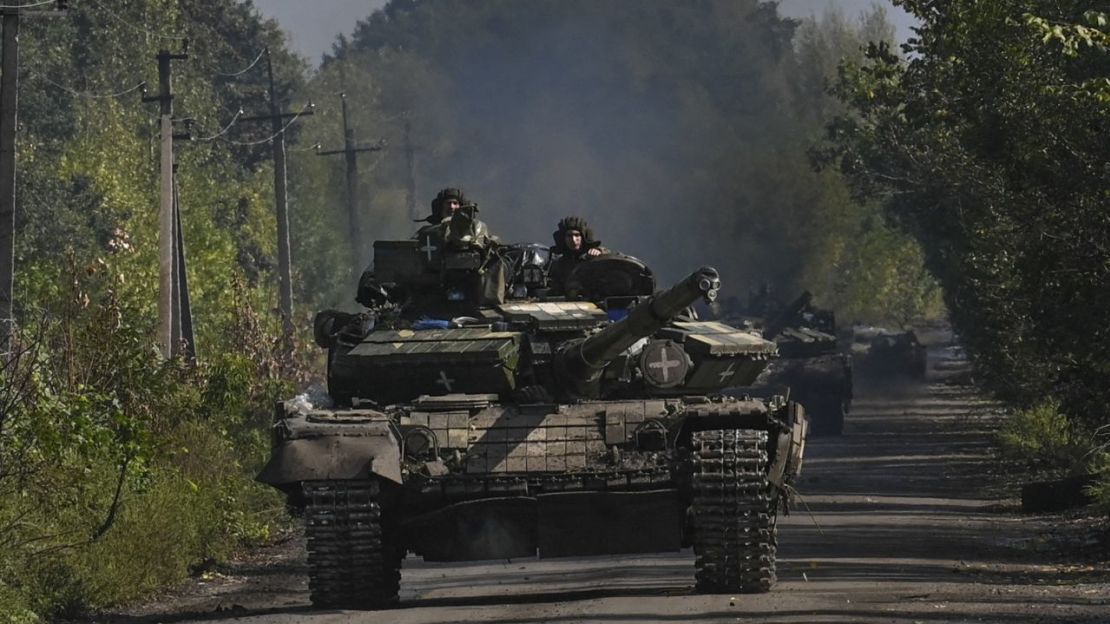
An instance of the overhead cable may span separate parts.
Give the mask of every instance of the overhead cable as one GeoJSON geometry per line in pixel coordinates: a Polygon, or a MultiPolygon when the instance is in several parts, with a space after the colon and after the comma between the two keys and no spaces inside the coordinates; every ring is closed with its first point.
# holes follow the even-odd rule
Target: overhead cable
{"type": "Polygon", "coordinates": [[[266,55],[266,50],[263,50],[245,68],[233,73],[225,73],[217,72],[216,75],[223,77],[236,77],[246,73],[258,64],[258,62],[266,55]]]}
{"type": "Polygon", "coordinates": [[[227,133],[237,121],[244,111],[240,108],[229,122],[222,129],[212,136],[195,138],[192,140],[197,141],[211,141],[217,139],[227,133]]]}
{"type": "Polygon", "coordinates": [[[35,3],[19,5],[0,5],[0,9],[15,9],[32,8],[46,5],[51,4],[55,4],[57,0],[42,0],[42,1],[35,3]]]}
{"type": "Polygon", "coordinates": [[[101,12],[105,13],[113,19],[137,32],[143,33],[153,37],[176,40],[186,40],[189,38],[184,35],[172,35],[153,31],[143,26],[134,24],[108,9],[95,0],[86,0],[97,6],[101,12]]]}
{"type": "Polygon", "coordinates": [[[89,99],[107,99],[116,98],[147,87],[146,81],[143,81],[129,88],[115,92],[95,93],[88,91],[83,91],[55,82],[41,73],[35,72],[30,72],[30,78],[41,80],[72,95],[89,99]]]}
{"type": "Polygon", "coordinates": [[[218,139],[224,142],[239,146],[251,146],[258,145],[272,141],[281,135],[306,112],[312,109],[309,105],[295,115],[275,133],[264,139],[255,141],[243,142],[226,139],[218,139]]]}

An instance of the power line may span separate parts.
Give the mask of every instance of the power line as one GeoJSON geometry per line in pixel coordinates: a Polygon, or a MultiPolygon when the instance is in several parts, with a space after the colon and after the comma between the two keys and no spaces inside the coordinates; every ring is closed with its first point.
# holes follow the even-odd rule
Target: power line
{"type": "Polygon", "coordinates": [[[311,112],[313,106],[309,105],[296,114],[284,125],[276,132],[264,139],[256,141],[244,142],[236,141],[228,139],[220,139],[221,141],[238,146],[251,146],[258,145],[272,141],[283,134],[292,124],[296,122],[298,118],[307,113],[311,112]]]}
{"type": "Polygon", "coordinates": [[[16,5],[0,5],[0,9],[15,9],[32,8],[56,3],[56,0],[44,0],[39,2],[30,4],[16,5]]]}
{"type": "Polygon", "coordinates": [[[255,58],[251,63],[241,70],[233,73],[226,73],[216,72],[216,76],[227,77],[237,77],[246,73],[258,64],[261,59],[265,56],[266,52],[264,49],[255,58]]]}
{"type": "Polygon", "coordinates": [[[226,134],[234,125],[238,121],[239,117],[243,114],[243,110],[240,108],[226,126],[223,127],[220,131],[213,135],[208,137],[201,137],[192,139],[195,141],[212,141],[226,134]]]}
{"type": "Polygon", "coordinates": [[[159,38],[177,40],[187,40],[189,37],[182,35],[171,35],[153,31],[143,26],[136,25],[118,15],[95,0],[86,0],[95,5],[104,13],[113,19],[137,32],[143,33],[150,36],[159,38]]]}
{"type": "Polygon", "coordinates": [[[288,148],[288,153],[301,153],[311,151],[317,152],[321,149],[322,145],[318,142],[313,144],[306,147],[298,148],[288,148]]]}
{"type": "Polygon", "coordinates": [[[108,93],[95,93],[88,91],[78,90],[56,82],[39,73],[29,72],[30,78],[39,80],[73,95],[89,99],[107,99],[116,98],[133,92],[145,88],[147,85],[146,81],[142,81],[132,87],[119,91],[108,93]]]}

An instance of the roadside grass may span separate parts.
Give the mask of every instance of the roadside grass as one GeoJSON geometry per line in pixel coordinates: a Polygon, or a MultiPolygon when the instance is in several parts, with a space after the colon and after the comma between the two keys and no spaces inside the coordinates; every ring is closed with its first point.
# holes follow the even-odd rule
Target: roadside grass
{"type": "Polygon", "coordinates": [[[1019,467],[1035,478],[1053,478],[1091,473],[1099,480],[1088,490],[1094,499],[1094,505],[1099,511],[1110,513],[1110,426],[1104,426],[1092,431],[1065,415],[1058,401],[1050,400],[1029,408],[1016,411],[1007,419],[997,433],[997,442],[1000,459],[1004,462],[1019,467]]]}
{"type": "Polygon", "coordinates": [[[302,371],[295,360],[280,359],[281,341],[261,323],[228,327],[224,353],[210,353],[206,362],[194,364],[158,356],[146,327],[125,325],[89,306],[73,316],[50,318],[21,329],[14,355],[0,361],[0,624],[21,624],[79,618],[103,609],[137,601],[230,558],[239,550],[268,541],[274,530],[288,523],[281,495],[252,480],[268,453],[268,428],[274,400],[291,395],[302,371]]]}
{"type": "MultiPolygon", "coordinates": [[[[32,516],[25,518],[37,525],[37,540],[18,550],[17,568],[8,570],[17,587],[0,587],[0,613],[21,614],[10,622],[32,622],[33,612],[49,619],[78,617],[96,610],[133,601],[187,578],[193,571],[209,562],[225,560],[239,549],[267,541],[271,528],[284,522],[283,500],[272,490],[254,482],[240,464],[232,444],[217,431],[208,431],[202,423],[188,422],[175,429],[171,438],[178,450],[144,467],[134,469],[125,481],[116,516],[104,530],[118,476],[114,466],[97,464],[80,469],[81,487],[58,492],[32,516]]],[[[57,479],[71,479],[77,476],[72,465],[58,473],[57,479]]]]}

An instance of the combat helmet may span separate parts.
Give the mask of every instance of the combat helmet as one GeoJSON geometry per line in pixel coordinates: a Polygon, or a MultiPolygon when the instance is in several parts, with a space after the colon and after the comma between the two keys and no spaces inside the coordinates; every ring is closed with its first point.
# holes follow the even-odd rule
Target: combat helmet
{"type": "Polygon", "coordinates": [[[565,244],[565,234],[569,231],[575,230],[581,233],[583,241],[583,249],[599,242],[594,239],[593,233],[585,219],[577,216],[567,216],[560,220],[557,226],[557,230],[553,232],[554,246],[555,253],[565,254],[569,252],[565,244]]]}
{"type": "Polygon", "coordinates": [[[423,220],[432,223],[438,223],[442,218],[442,210],[446,201],[450,199],[455,199],[462,205],[467,205],[467,200],[465,195],[461,189],[456,187],[449,187],[441,190],[431,202],[431,214],[423,220]]]}

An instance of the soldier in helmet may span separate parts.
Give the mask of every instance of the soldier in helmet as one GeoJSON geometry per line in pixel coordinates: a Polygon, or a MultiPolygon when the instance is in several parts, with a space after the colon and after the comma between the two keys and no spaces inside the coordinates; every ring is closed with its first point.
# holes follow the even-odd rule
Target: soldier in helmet
{"type": "Polygon", "coordinates": [[[441,190],[431,202],[432,213],[425,220],[429,224],[420,228],[413,238],[437,248],[446,245],[457,247],[477,246],[484,249],[498,242],[496,237],[490,234],[487,225],[477,218],[478,208],[477,204],[467,200],[462,190],[458,188],[449,187],[441,190]]]}
{"type": "Polygon", "coordinates": [[[467,203],[466,198],[462,190],[458,188],[449,187],[441,190],[431,202],[432,213],[424,219],[429,225],[423,226],[420,231],[428,230],[437,226],[449,218],[465,203],[467,203]]]}
{"type": "MultiPolygon", "coordinates": [[[[426,253],[429,263],[446,249],[460,251],[472,249],[486,250],[499,243],[498,239],[489,233],[487,225],[477,218],[478,207],[473,202],[469,202],[461,189],[451,187],[442,189],[431,202],[431,214],[421,221],[428,223],[417,230],[413,238],[419,241],[421,253],[426,253]]],[[[373,268],[369,268],[361,275],[356,293],[356,301],[369,308],[382,307],[385,303],[403,301],[410,293],[402,292],[393,285],[380,283],[375,277],[373,268]]]]}
{"type": "Polygon", "coordinates": [[[559,221],[557,228],[553,234],[555,245],[551,249],[556,256],[552,263],[548,273],[552,294],[564,294],[567,279],[578,263],[610,253],[594,236],[586,221],[578,216],[568,216],[559,221]]]}

